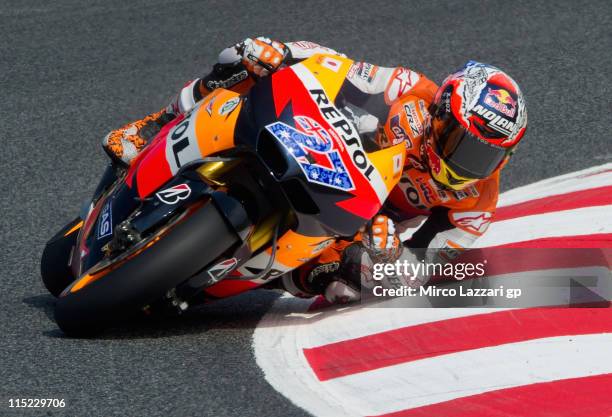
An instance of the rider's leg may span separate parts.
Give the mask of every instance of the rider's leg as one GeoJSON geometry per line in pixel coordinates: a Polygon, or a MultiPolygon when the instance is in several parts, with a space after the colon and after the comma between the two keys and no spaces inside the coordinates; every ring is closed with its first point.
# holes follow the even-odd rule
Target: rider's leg
{"type": "Polygon", "coordinates": [[[150,114],[142,119],[129,123],[118,129],[112,131],[104,137],[102,143],[103,147],[113,162],[128,165],[131,161],[144,147],[161,129],[167,123],[176,117],[165,109],[156,113],[150,114]]]}

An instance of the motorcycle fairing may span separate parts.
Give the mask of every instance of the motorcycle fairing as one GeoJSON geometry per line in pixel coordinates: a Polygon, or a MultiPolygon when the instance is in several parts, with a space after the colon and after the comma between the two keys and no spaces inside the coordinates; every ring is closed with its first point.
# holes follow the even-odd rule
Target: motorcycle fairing
{"type": "Polygon", "coordinates": [[[143,151],[131,165],[128,175],[128,184],[136,186],[140,197],[145,198],[158,189],[174,175],[185,165],[196,160],[234,147],[234,128],[243,103],[238,94],[228,90],[218,89],[199,102],[192,111],[176,119],[164,127],[149,146],[143,151]]]}
{"type": "MultiPolygon", "coordinates": [[[[149,146],[133,161],[121,190],[124,195],[120,200],[133,203],[121,205],[120,212],[113,206],[114,226],[136,208],[140,201],[148,199],[189,163],[210,155],[229,153],[238,157],[248,154],[251,159],[259,159],[277,181],[277,192],[285,195],[296,214],[297,227],[280,235],[273,269],[267,276],[252,283],[258,285],[273,277],[297,267],[320,254],[336,236],[351,236],[372,216],[379,210],[387,194],[399,179],[405,151],[403,144],[369,153],[363,149],[355,129],[349,121],[342,117],[333,120],[328,117],[339,113],[333,104],[352,61],[334,56],[317,55],[293,67],[289,67],[259,81],[246,96],[220,89],[206,97],[189,113],[176,119],[164,127],[149,146]],[[309,182],[297,162],[265,128],[271,123],[280,122],[306,133],[300,117],[311,119],[326,130],[333,143],[332,149],[338,151],[355,187],[348,192],[309,182]],[[267,159],[263,149],[267,143],[275,145],[277,151],[273,159],[267,159]],[[271,166],[274,158],[282,163],[278,166],[271,166]]],[[[106,199],[115,199],[116,189],[100,200],[88,217],[82,230],[81,246],[75,257],[88,258],[86,251],[99,252],[107,237],[92,244],[93,228],[97,226],[106,199]]],[[[233,275],[238,276],[261,271],[273,251],[268,247],[237,267],[233,275]]],[[[324,153],[307,152],[314,163],[331,168],[331,162],[324,153]]],[[[231,276],[208,289],[214,292],[216,286],[231,286],[231,276]]],[[[239,285],[246,289],[249,285],[239,285]]]]}
{"type": "MultiPolygon", "coordinates": [[[[291,104],[294,119],[305,115],[313,119],[328,131],[334,142],[334,149],[339,151],[344,164],[356,186],[341,200],[336,203],[337,206],[356,216],[368,220],[376,214],[384,202],[390,190],[379,168],[388,168],[383,165],[375,166],[363,146],[356,128],[334,105],[334,100],[349,68],[352,61],[338,57],[333,57],[334,62],[338,64],[330,69],[329,62],[332,57],[322,55],[292,66],[289,71],[281,71],[273,77],[273,88],[275,101],[278,105],[291,104]],[[288,86],[297,86],[290,90],[288,86]]],[[[309,149],[315,163],[334,169],[326,155],[309,149]]],[[[403,154],[402,147],[384,153],[398,154],[397,161],[403,163],[403,154]]],[[[293,122],[294,126],[299,130],[305,131],[301,124],[293,122]]],[[[399,178],[400,172],[392,172],[391,177],[399,178]]],[[[276,108],[277,114],[281,114],[284,109],[276,108]]],[[[384,160],[378,159],[379,164],[384,160]]]]}
{"type": "MultiPolygon", "coordinates": [[[[287,160],[296,162],[279,171],[271,169],[288,195],[291,187],[298,186],[300,195],[310,194],[319,211],[315,217],[312,212],[303,213],[304,207],[299,204],[292,204],[298,216],[298,228],[285,234],[279,241],[278,250],[270,273],[256,282],[264,283],[271,278],[291,270],[316,257],[325,249],[326,243],[333,241],[332,235],[351,236],[368,219],[375,214],[399,179],[404,162],[405,146],[401,144],[367,154],[357,139],[350,143],[367,157],[370,170],[367,166],[361,170],[374,180],[375,186],[367,183],[368,178],[351,163],[351,178],[357,178],[362,193],[352,197],[350,193],[305,180],[304,171],[298,168],[300,163],[291,157],[292,149],[286,146],[282,149],[287,160]],[[314,239],[308,251],[300,252],[295,248],[308,239],[314,239]]],[[[316,128],[326,123],[323,112],[341,114],[333,105],[333,100],[337,95],[352,61],[335,57],[320,56],[303,62],[307,70],[297,65],[280,71],[258,83],[246,97],[244,112],[237,124],[236,146],[252,147],[252,141],[257,140],[256,146],[267,165],[272,165],[261,149],[265,139],[261,134],[256,137],[246,132],[269,130],[269,126],[279,123],[306,134],[310,133],[299,120],[305,118],[313,120],[316,128]],[[313,79],[303,80],[314,73],[322,82],[313,79]],[[309,83],[317,93],[313,94],[306,88],[309,83]],[[274,100],[274,109],[269,108],[270,98],[274,100]],[[321,110],[316,101],[326,105],[321,110]],[[339,64],[332,68],[330,61],[339,64]]],[[[239,266],[224,282],[214,285],[208,289],[231,287],[232,276],[251,275],[262,270],[269,260],[272,252],[270,248],[239,266]]],[[[338,127],[334,128],[327,124],[328,139],[334,138],[334,150],[341,150],[345,159],[350,161],[347,143],[339,138],[338,127]]],[[[313,151],[309,156],[313,162],[331,168],[331,163],[324,152],[313,151]]],[[[351,124],[339,133],[353,132],[351,124]]],[[[333,148],[324,145],[326,152],[333,148]]],[[[343,127],[341,118],[337,126],[343,127]]]]}

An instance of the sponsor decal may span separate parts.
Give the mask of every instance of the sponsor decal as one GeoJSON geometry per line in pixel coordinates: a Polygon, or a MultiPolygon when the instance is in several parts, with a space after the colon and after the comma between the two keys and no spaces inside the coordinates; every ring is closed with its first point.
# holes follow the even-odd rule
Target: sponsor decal
{"type": "Polygon", "coordinates": [[[107,201],[101,211],[101,213],[98,221],[97,234],[97,239],[101,239],[108,236],[112,235],[113,231],[112,226],[112,212],[111,201],[107,201]]]}
{"type": "Polygon", "coordinates": [[[421,114],[425,120],[426,121],[428,119],[429,113],[426,108],[424,100],[420,99],[418,101],[419,109],[421,113],[421,114]]]}
{"type": "Polygon", "coordinates": [[[375,169],[367,157],[360,138],[359,134],[352,123],[347,119],[345,115],[336,108],[330,101],[325,93],[322,89],[310,89],[309,92],[319,108],[323,116],[333,127],[338,132],[348,151],[354,164],[368,181],[372,181],[371,177],[375,169]]]}
{"type": "Polygon", "coordinates": [[[425,210],[428,208],[422,203],[420,195],[410,177],[404,174],[400,180],[398,185],[402,190],[408,201],[412,206],[419,209],[425,210]]]}
{"type": "Polygon", "coordinates": [[[470,185],[466,190],[472,198],[473,197],[479,197],[479,193],[475,185],[470,185]]]}
{"type": "Polygon", "coordinates": [[[352,79],[355,77],[356,72],[359,68],[360,64],[355,63],[351,65],[347,74],[347,78],[352,79]]]}
{"type": "Polygon", "coordinates": [[[340,266],[340,262],[329,262],[331,263],[321,264],[312,269],[309,274],[307,280],[311,281],[319,275],[326,273],[326,274],[335,272],[339,270],[340,266]]]}
{"type": "Polygon", "coordinates": [[[208,115],[212,117],[212,108],[215,101],[216,97],[213,97],[213,98],[209,100],[205,108],[205,109],[208,114],[208,115]]]}
{"type": "Polygon", "coordinates": [[[427,172],[427,168],[420,159],[416,156],[412,154],[408,154],[406,158],[406,164],[405,164],[407,169],[415,169],[420,172],[427,172]]]}
{"type": "Polygon", "coordinates": [[[418,177],[416,180],[423,195],[428,203],[431,204],[435,201],[434,194],[434,192],[430,185],[425,182],[422,178],[418,177]]]}
{"type": "Polygon", "coordinates": [[[402,167],[403,154],[400,153],[393,156],[393,174],[394,176],[402,172],[403,165],[402,167]]]}
{"type": "Polygon", "coordinates": [[[453,213],[452,217],[456,225],[464,229],[472,232],[477,234],[481,234],[485,232],[490,224],[493,215],[489,212],[462,212],[460,213],[453,213]]]}
{"type": "Polygon", "coordinates": [[[197,158],[201,158],[201,154],[197,140],[191,140],[192,137],[195,137],[195,129],[191,119],[194,113],[190,111],[183,120],[171,130],[166,141],[166,159],[170,167],[173,174],[177,172],[181,166],[197,158]]]}
{"type": "Polygon", "coordinates": [[[409,137],[404,129],[400,123],[400,115],[396,113],[389,121],[389,126],[392,133],[394,137],[392,142],[393,146],[403,141],[406,141],[406,146],[408,150],[413,147],[412,143],[409,137]]]}
{"type": "MultiPolygon", "coordinates": [[[[335,146],[341,153],[343,160],[347,165],[352,177],[359,180],[355,175],[360,175],[369,183],[370,188],[364,187],[357,191],[360,197],[372,190],[376,195],[378,201],[369,200],[373,204],[382,204],[388,196],[389,191],[380,173],[369,159],[361,139],[360,135],[355,126],[334,104],[332,100],[328,97],[321,84],[311,72],[302,64],[298,64],[291,67],[292,71],[299,77],[314,102],[318,107],[320,115],[325,122],[326,127],[334,138],[335,146]],[[358,174],[353,172],[358,170],[358,174]]],[[[375,209],[372,205],[369,209],[375,209]]]]}
{"type": "Polygon", "coordinates": [[[425,145],[426,150],[427,154],[427,158],[430,167],[434,173],[439,174],[441,171],[441,163],[440,158],[436,155],[431,146],[427,145],[425,145]]]}
{"type": "Polygon", "coordinates": [[[321,242],[314,245],[313,244],[314,247],[312,251],[312,254],[316,254],[322,251],[331,245],[334,241],[334,239],[328,239],[321,242]]]}
{"type": "Polygon", "coordinates": [[[488,87],[484,100],[484,103],[488,106],[509,117],[513,118],[516,115],[517,101],[513,99],[511,95],[507,90],[503,89],[497,89],[488,87]]]}
{"type": "Polygon", "coordinates": [[[439,253],[440,257],[441,257],[447,261],[451,261],[457,258],[465,249],[464,247],[455,242],[451,240],[446,240],[441,248],[439,253]]]}
{"type": "Polygon", "coordinates": [[[356,71],[356,75],[363,80],[369,83],[372,82],[377,72],[379,67],[375,65],[368,63],[360,62],[362,63],[357,64],[356,71]]]}
{"type": "Polygon", "coordinates": [[[451,94],[450,89],[447,89],[442,93],[441,98],[441,105],[444,106],[444,111],[447,113],[451,113],[451,107],[450,103],[451,99],[451,94]]]}
{"type": "Polygon", "coordinates": [[[191,190],[188,184],[182,183],[169,188],[163,190],[156,193],[157,198],[162,202],[166,204],[173,205],[179,202],[179,201],[187,199],[191,195],[191,190]]]}
{"type": "Polygon", "coordinates": [[[225,102],[220,108],[218,112],[220,116],[228,115],[230,113],[237,107],[240,102],[240,97],[234,97],[225,102]]]}
{"type": "Polygon", "coordinates": [[[464,190],[456,190],[452,192],[456,200],[460,201],[468,197],[468,195],[466,191],[464,190]]]}
{"type": "Polygon", "coordinates": [[[237,266],[238,262],[237,258],[231,258],[214,265],[207,270],[208,275],[209,275],[213,282],[217,282],[222,279],[237,266]]]}
{"type": "Polygon", "coordinates": [[[224,80],[208,80],[206,83],[207,88],[210,90],[214,90],[218,88],[227,88],[231,87],[248,78],[248,74],[247,70],[243,70],[235,74],[224,80]]]}
{"type": "Polygon", "coordinates": [[[265,127],[288,151],[298,163],[308,181],[311,182],[345,191],[350,191],[355,189],[354,183],[340,155],[340,151],[333,146],[338,142],[333,141],[330,133],[314,120],[306,116],[294,116],[296,123],[303,131],[298,130],[282,122],[275,122],[265,127]],[[316,163],[313,153],[324,155],[332,168],[316,163]]]}
{"type": "Polygon", "coordinates": [[[405,103],[404,107],[409,125],[413,136],[417,137],[423,134],[423,126],[420,120],[417,112],[415,102],[410,102],[406,104],[405,103]]]}
{"type": "Polygon", "coordinates": [[[438,198],[441,202],[447,202],[450,198],[447,192],[440,187],[435,181],[433,178],[430,178],[429,183],[432,188],[436,191],[438,198]]]}
{"type": "Polygon", "coordinates": [[[389,102],[393,102],[396,98],[400,97],[410,90],[418,80],[419,78],[418,74],[408,69],[400,67],[401,68],[396,69],[387,89],[387,97],[389,102]]]}
{"type": "Polygon", "coordinates": [[[340,60],[325,56],[324,58],[323,56],[320,62],[320,65],[331,70],[335,72],[338,72],[342,64],[340,60]]]}
{"type": "Polygon", "coordinates": [[[482,117],[488,122],[488,126],[497,131],[505,135],[510,135],[515,129],[515,123],[496,113],[495,111],[486,109],[486,108],[479,104],[472,109],[472,112],[477,114],[482,117]]]}
{"type": "MultiPolygon", "coordinates": [[[[263,281],[268,280],[279,277],[288,270],[272,268],[270,271],[258,279],[263,281]]],[[[256,275],[262,272],[265,269],[251,266],[245,266],[238,271],[251,275],[256,275]]]]}

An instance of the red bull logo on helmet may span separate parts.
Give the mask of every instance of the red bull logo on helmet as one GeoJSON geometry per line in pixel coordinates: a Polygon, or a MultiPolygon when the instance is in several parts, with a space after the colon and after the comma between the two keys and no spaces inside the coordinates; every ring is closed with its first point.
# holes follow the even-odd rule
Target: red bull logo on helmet
{"type": "Polygon", "coordinates": [[[441,172],[441,168],[440,159],[437,154],[436,154],[428,142],[425,146],[427,154],[427,158],[429,163],[430,168],[432,169],[434,173],[438,174],[441,172]]]}
{"type": "Polygon", "coordinates": [[[517,105],[517,101],[513,99],[511,95],[507,90],[503,89],[496,89],[488,87],[487,89],[487,93],[484,99],[484,103],[488,106],[509,117],[514,117],[516,113],[517,105]]]}

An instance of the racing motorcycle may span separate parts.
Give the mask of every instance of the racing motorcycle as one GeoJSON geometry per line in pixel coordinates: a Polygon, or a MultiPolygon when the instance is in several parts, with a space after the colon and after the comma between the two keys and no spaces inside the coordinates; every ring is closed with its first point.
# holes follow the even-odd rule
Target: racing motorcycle
{"type": "Polygon", "coordinates": [[[66,334],[76,335],[93,333],[117,322],[126,315],[141,310],[150,311],[163,305],[183,310],[193,303],[228,297],[259,287],[315,258],[338,237],[353,236],[381,207],[391,190],[399,181],[405,157],[405,145],[401,143],[384,148],[368,145],[361,139],[354,122],[335,105],[338,92],[352,63],[348,58],[319,54],[261,80],[244,95],[218,88],[198,103],[193,110],[167,124],[126,169],[107,169],[91,201],[80,216],[60,230],[45,246],[41,263],[41,275],[46,288],[56,297],[55,318],[58,325],[66,334]]]}

